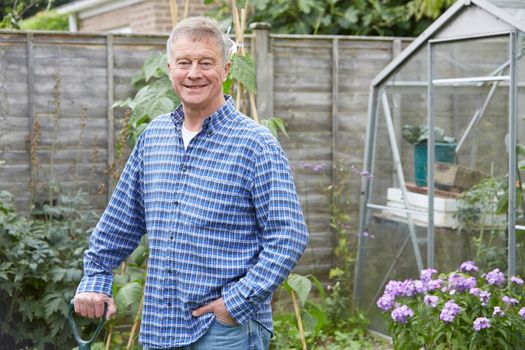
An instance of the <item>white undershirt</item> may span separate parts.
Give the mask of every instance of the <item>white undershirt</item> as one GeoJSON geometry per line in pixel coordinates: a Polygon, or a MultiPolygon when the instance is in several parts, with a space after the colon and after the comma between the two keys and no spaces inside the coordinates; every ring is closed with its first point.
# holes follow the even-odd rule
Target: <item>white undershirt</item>
{"type": "Polygon", "coordinates": [[[185,150],[187,149],[188,145],[193,138],[200,132],[200,130],[193,132],[195,131],[190,131],[186,129],[185,125],[183,124],[181,131],[182,131],[182,136],[185,150]]]}

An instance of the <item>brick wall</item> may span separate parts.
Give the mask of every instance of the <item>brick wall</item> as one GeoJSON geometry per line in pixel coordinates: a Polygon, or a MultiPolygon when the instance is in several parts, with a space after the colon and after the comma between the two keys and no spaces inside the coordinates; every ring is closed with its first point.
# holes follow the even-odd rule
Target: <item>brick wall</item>
{"type": "MultiPolygon", "coordinates": [[[[171,14],[169,0],[146,0],[136,4],[82,20],[80,24],[80,31],[109,31],[116,28],[130,26],[133,33],[167,33],[171,31],[171,14]]],[[[213,6],[203,4],[205,0],[188,0],[188,16],[205,15],[213,6]]],[[[178,10],[178,18],[180,19],[184,17],[185,0],[177,0],[178,10]]]]}
{"type": "Polygon", "coordinates": [[[130,11],[130,7],[123,8],[81,20],[79,30],[85,32],[108,31],[117,28],[124,27],[129,25],[130,11]]]}

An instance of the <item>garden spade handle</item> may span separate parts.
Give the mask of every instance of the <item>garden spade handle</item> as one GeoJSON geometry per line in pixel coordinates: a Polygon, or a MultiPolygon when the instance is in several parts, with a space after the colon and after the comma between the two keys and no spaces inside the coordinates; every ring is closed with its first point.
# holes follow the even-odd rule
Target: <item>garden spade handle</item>
{"type": "Polygon", "coordinates": [[[73,299],[69,305],[67,316],[68,321],[72,329],[74,337],[78,344],[79,345],[78,350],[90,350],[91,344],[95,341],[103,327],[105,322],[105,317],[107,309],[107,304],[104,304],[104,311],[103,315],[100,319],[99,323],[92,337],[88,340],[83,340],[80,336],[75,322],[73,318],[74,306],[73,299]]]}

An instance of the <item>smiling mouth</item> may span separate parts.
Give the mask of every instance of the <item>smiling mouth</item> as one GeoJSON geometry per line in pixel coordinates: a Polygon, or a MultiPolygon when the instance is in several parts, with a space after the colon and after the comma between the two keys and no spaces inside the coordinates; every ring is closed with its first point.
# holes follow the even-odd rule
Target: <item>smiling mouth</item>
{"type": "Polygon", "coordinates": [[[197,90],[195,89],[199,89],[204,87],[207,85],[197,85],[191,86],[185,85],[186,88],[194,90],[193,89],[197,90]]]}

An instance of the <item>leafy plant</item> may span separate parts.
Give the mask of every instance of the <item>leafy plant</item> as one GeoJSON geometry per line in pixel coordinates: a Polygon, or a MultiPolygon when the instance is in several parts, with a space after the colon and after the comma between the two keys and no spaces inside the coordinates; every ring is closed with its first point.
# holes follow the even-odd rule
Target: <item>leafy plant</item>
{"type": "Polygon", "coordinates": [[[68,16],[65,14],[60,14],[55,11],[41,11],[34,16],[30,18],[20,21],[20,29],[27,30],[53,30],[66,31],[69,29],[68,16]]]}
{"type": "Polygon", "coordinates": [[[131,114],[127,125],[129,130],[127,142],[129,147],[133,148],[141,133],[144,131],[151,120],[158,116],[172,111],[180,101],[174,92],[172,87],[167,68],[167,59],[165,54],[158,54],[149,57],[145,60],[140,73],[133,77],[131,83],[138,90],[134,97],[115,102],[112,107],[122,107],[131,109],[131,114]]]}
{"type": "Polygon", "coordinates": [[[506,182],[490,177],[488,177],[460,194],[457,198],[457,210],[454,217],[458,220],[460,233],[461,232],[478,234],[474,239],[476,250],[474,258],[480,265],[486,268],[493,268],[497,266],[505,266],[506,262],[504,261],[505,251],[506,215],[500,215],[503,197],[507,186],[506,182]]]}
{"type": "Polygon", "coordinates": [[[12,196],[7,191],[0,191],[0,300],[0,335],[6,348],[21,348],[28,346],[43,349],[50,347],[63,348],[72,345],[72,338],[66,324],[67,305],[72,298],[82,274],[81,266],[83,252],[87,244],[87,239],[95,221],[95,215],[91,212],[82,210],[86,203],[84,195],[78,194],[72,197],[60,196],[55,203],[42,205],[38,217],[24,217],[17,214],[13,204],[12,196]]]}
{"type": "MultiPolygon", "coordinates": [[[[451,4],[454,0],[440,0],[436,1],[422,0],[403,1],[399,0],[392,1],[372,0],[277,0],[273,1],[265,0],[251,0],[248,7],[248,23],[259,22],[266,22],[272,24],[272,31],[277,33],[296,34],[332,34],[417,36],[440,14],[451,4]]],[[[222,18],[227,25],[231,25],[230,1],[221,0],[217,9],[209,11],[216,18],[222,18]]],[[[215,5],[217,1],[205,0],[206,3],[215,5]]],[[[245,6],[246,1],[238,1],[239,6],[245,6]]]]}
{"type": "MultiPolygon", "coordinates": [[[[426,125],[417,126],[408,124],[403,127],[402,132],[403,138],[411,144],[415,144],[427,141],[429,135],[428,128],[426,125]]],[[[456,139],[450,136],[446,136],[444,130],[438,127],[434,127],[434,138],[435,142],[450,143],[455,143],[456,139]]]]}
{"type": "Polygon", "coordinates": [[[481,275],[477,266],[471,261],[465,261],[457,270],[447,274],[440,274],[436,279],[437,271],[433,269],[422,270],[419,280],[390,281],[385,288],[383,296],[378,299],[377,306],[384,312],[390,311],[390,329],[394,342],[394,349],[418,349],[422,347],[427,349],[517,349],[525,347],[525,316],[523,279],[513,275],[508,284],[503,273],[498,268],[481,275]]]}

